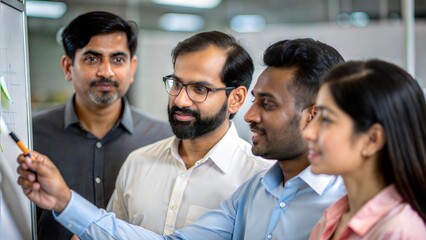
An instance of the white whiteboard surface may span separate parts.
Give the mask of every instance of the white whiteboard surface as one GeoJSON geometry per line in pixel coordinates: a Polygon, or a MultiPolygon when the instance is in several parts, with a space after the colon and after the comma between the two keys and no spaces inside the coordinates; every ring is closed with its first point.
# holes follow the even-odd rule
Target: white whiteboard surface
{"type": "MultiPolygon", "coordinates": [[[[0,90],[1,98],[0,107],[1,105],[0,117],[4,119],[10,131],[14,131],[24,144],[32,148],[31,133],[29,89],[28,69],[27,54],[28,54],[26,37],[27,33],[25,15],[23,11],[24,6],[19,0],[0,0],[0,78],[5,79],[0,90]],[[5,89],[9,94],[5,94],[5,89]]],[[[16,172],[17,164],[16,160],[21,151],[6,132],[2,132],[0,136],[0,142],[2,149],[0,155],[0,239],[26,240],[35,239],[34,234],[32,221],[33,217],[33,207],[30,202],[23,193],[20,187],[17,183],[17,174],[16,172]]]]}

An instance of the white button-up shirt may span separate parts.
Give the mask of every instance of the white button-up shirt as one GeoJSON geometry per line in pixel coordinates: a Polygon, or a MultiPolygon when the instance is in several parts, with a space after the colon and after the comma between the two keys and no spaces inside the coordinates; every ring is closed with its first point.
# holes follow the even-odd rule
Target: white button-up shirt
{"type": "Polygon", "coordinates": [[[235,127],[233,123],[223,138],[201,159],[188,170],[178,153],[179,139],[172,137],[139,149],[131,153],[121,169],[116,182],[116,188],[106,210],[115,212],[117,217],[133,224],[139,225],[160,234],[171,234],[174,229],[178,229],[192,222],[208,210],[216,208],[221,202],[227,198],[243,183],[252,176],[262,170],[271,166],[276,161],[268,161],[251,154],[251,145],[239,137],[235,127]]]}

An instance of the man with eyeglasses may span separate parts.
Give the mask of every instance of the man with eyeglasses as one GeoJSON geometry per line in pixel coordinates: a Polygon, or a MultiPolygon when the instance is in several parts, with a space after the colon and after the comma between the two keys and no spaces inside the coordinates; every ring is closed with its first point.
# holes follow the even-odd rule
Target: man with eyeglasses
{"type": "Polygon", "coordinates": [[[246,180],[258,172],[271,165],[252,154],[250,144],[239,137],[234,123],[230,120],[243,104],[252,78],[253,68],[252,59],[244,48],[238,44],[234,38],[224,33],[214,31],[200,33],[180,42],[172,52],[173,74],[162,78],[169,97],[168,109],[169,121],[175,136],[160,141],[132,152],[123,165],[117,178],[115,190],[106,209],[115,213],[117,217],[130,223],[144,227],[160,234],[170,234],[176,229],[180,228],[193,221],[206,211],[215,208],[246,180]]]}

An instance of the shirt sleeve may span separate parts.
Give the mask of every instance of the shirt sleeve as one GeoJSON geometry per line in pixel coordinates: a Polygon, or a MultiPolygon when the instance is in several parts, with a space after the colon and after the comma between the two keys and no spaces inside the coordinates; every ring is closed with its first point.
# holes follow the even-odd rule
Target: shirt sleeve
{"type": "Polygon", "coordinates": [[[190,240],[203,239],[216,240],[231,239],[234,231],[238,205],[240,200],[241,188],[229,198],[220,204],[216,210],[209,211],[203,215],[193,223],[179,230],[176,230],[171,236],[162,236],[139,226],[132,225],[126,222],[116,218],[115,213],[109,213],[102,209],[98,208],[76,193],[72,192],[71,198],[65,209],[59,214],[53,212],[55,219],[70,231],[77,235],[81,240],[98,239],[129,239],[133,240],[138,239],[161,240],[190,240]]]}
{"type": "Polygon", "coordinates": [[[128,240],[142,239],[157,240],[178,239],[187,240],[182,236],[174,236],[164,237],[141,227],[129,224],[116,218],[114,213],[109,213],[102,209],[98,208],[76,193],[72,192],[71,198],[65,209],[59,214],[53,211],[54,218],[65,227],[83,240],[90,239],[130,239],[128,240]]]}

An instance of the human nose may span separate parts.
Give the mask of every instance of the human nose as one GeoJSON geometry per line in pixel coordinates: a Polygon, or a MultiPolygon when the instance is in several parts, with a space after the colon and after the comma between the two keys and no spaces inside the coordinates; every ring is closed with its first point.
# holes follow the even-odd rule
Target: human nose
{"type": "Polygon", "coordinates": [[[193,102],[189,96],[187,90],[186,86],[182,86],[182,87],[178,95],[174,97],[176,98],[174,100],[175,104],[179,107],[182,107],[189,106],[193,104],[193,102]]]}
{"type": "Polygon", "coordinates": [[[101,64],[100,65],[97,73],[99,77],[100,76],[106,78],[111,78],[114,74],[113,68],[111,64],[107,61],[106,61],[101,64]]]}
{"type": "Polygon", "coordinates": [[[253,104],[248,110],[246,113],[244,117],[244,119],[247,123],[256,122],[256,123],[260,122],[261,118],[260,115],[257,110],[257,107],[253,104]]]}

